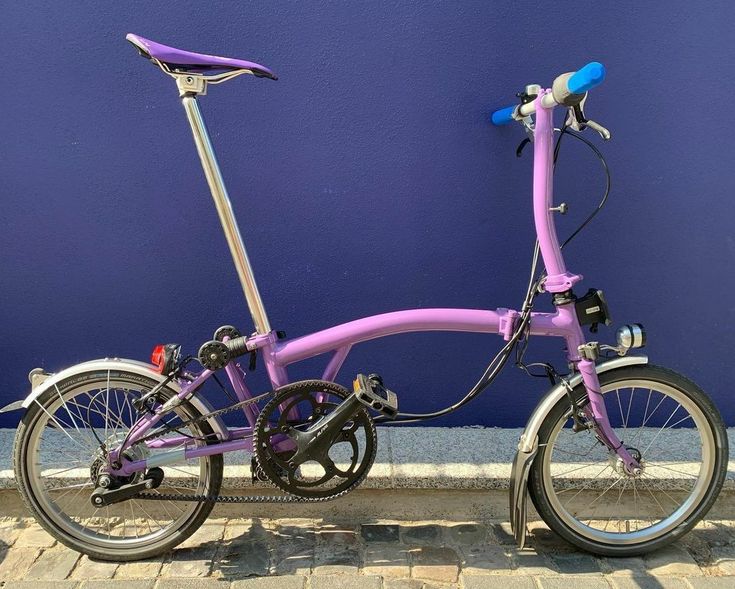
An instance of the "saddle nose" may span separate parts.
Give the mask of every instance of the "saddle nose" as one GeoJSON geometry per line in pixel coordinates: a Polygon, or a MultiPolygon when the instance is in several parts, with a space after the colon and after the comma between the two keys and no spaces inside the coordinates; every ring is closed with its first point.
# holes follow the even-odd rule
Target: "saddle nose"
{"type": "Polygon", "coordinates": [[[150,40],[135,34],[130,33],[125,38],[136,47],[142,56],[149,60],[153,59],[166,65],[173,71],[186,72],[210,72],[242,70],[255,76],[278,80],[277,76],[267,67],[250,61],[198,53],[182,50],[150,40]]]}

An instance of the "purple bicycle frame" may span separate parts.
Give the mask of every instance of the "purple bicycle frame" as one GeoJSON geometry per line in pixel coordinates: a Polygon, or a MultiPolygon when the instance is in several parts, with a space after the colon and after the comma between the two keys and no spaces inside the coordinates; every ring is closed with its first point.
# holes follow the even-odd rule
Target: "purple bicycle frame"
{"type": "MultiPolygon", "coordinates": [[[[492,310],[433,308],[397,311],[355,320],[291,340],[278,340],[275,331],[268,329],[258,333],[248,340],[248,349],[258,351],[264,361],[272,386],[278,388],[289,383],[287,366],[308,358],[328,353],[332,354],[321,376],[323,380],[334,381],[352,346],[361,342],[400,333],[429,331],[496,333],[510,340],[520,315],[519,311],[503,308],[492,310]]],[[[541,98],[551,90],[543,90],[535,100],[536,117],[534,135],[533,210],[540,251],[548,275],[542,287],[549,293],[566,292],[583,277],[567,271],[555,228],[553,212],[553,107],[544,107],[541,98]]],[[[618,455],[628,469],[638,468],[638,464],[621,443],[609,422],[594,363],[580,356],[578,350],[586,341],[573,305],[558,305],[554,313],[532,312],[530,323],[530,335],[557,337],[565,339],[568,360],[581,375],[589,398],[585,411],[596,424],[596,432],[602,441],[618,455]]],[[[229,437],[216,444],[197,446],[182,436],[145,442],[151,447],[173,449],[152,455],[145,460],[129,461],[123,458],[121,468],[113,472],[127,475],[151,467],[202,456],[252,448],[251,434],[257,417],[257,407],[251,405],[242,409],[249,426],[229,429],[229,437]]],[[[194,119],[190,119],[205,170],[216,162],[194,97],[185,97],[183,101],[189,115],[194,108],[194,119]],[[204,135],[204,148],[198,140],[204,135]]],[[[133,427],[123,447],[111,453],[112,462],[120,459],[123,449],[144,437],[168,409],[165,405],[156,414],[143,417],[133,427]]],[[[238,397],[242,402],[253,397],[238,366],[232,363],[224,368],[238,397]]],[[[257,328],[268,322],[257,314],[263,308],[251,273],[247,278],[252,282],[246,297],[257,328]]],[[[177,396],[181,401],[193,394],[213,373],[205,370],[190,380],[180,380],[181,389],[177,396]]],[[[207,174],[216,201],[215,188],[224,191],[224,185],[216,185],[207,174]]],[[[227,235],[226,220],[234,222],[234,217],[222,218],[227,235]]],[[[230,242],[236,264],[239,258],[230,242]]]]}

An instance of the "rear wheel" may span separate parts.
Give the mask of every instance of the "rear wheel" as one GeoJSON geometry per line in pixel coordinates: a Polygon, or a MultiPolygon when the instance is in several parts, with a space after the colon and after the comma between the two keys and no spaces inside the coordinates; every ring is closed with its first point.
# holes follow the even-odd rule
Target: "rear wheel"
{"type": "MultiPolygon", "coordinates": [[[[705,393],[689,380],[667,369],[646,365],[618,369],[600,374],[600,384],[611,423],[622,442],[641,463],[643,471],[637,476],[628,475],[618,458],[596,439],[593,429],[574,433],[569,400],[563,398],[548,414],[539,431],[539,452],[531,469],[529,487],[532,499],[539,513],[549,527],[572,544],[591,552],[612,556],[628,556],[652,551],[673,541],[691,529],[709,510],[721,489],[726,474],[728,450],[726,431],[719,413],[705,393]]],[[[573,392],[576,401],[582,403],[587,395],[581,384],[573,392]]]]}
{"type": "MultiPolygon", "coordinates": [[[[210,502],[148,501],[132,499],[101,508],[92,506],[90,496],[105,458],[101,446],[113,447],[121,442],[138,415],[131,402],[157,385],[156,381],[138,374],[121,371],[99,371],[75,376],[60,382],[41,395],[28,409],[17,431],[14,450],[15,471],[20,492],[26,504],[38,521],[52,536],[71,548],[98,559],[121,561],[142,559],[167,551],[191,535],[209,515],[214,504],[210,502]]],[[[150,492],[162,494],[196,494],[217,495],[221,486],[223,470],[222,454],[186,460],[183,455],[180,463],[163,466],[164,480],[160,487],[150,492]]],[[[166,449],[141,445],[131,448],[132,460],[148,459],[159,452],[183,448],[186,443],[198,446],[216,442],[212,428],[205,422],[180,427],[178,432],[171,432],[155,441],[171,442],[166,449]]],[[[166,416],[167,425],[176,425],[201,415],[190,403],[183,403],[166,416]]],[[[171,389],[162,389],[159,399],[164,401],[176,394],[171,389]]],[[[143,473],[132,476],[130,482],[143,473]]]]}

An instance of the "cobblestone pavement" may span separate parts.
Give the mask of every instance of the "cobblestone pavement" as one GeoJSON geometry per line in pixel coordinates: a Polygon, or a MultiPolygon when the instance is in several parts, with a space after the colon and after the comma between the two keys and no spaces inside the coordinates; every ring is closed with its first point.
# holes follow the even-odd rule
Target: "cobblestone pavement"
{"type": "Polygon", "coordinates": [[[16,589],[407,589],[450,587],[473,589],[498,586],[504,589],[632,589],[722,589],[735,587],[735,521],[707,521],[674,545],[642,558],[599,558],[574,550],[539,523],[531,523],[530,549],[518,550],[512,542],[507,523],[385,521],[380,523],[342,526],[311,519],[211,519],[180,548],[158,559],[121,564],[93,561],[58,544],[30,519],[0,518],[0,587],[16,589]]]}

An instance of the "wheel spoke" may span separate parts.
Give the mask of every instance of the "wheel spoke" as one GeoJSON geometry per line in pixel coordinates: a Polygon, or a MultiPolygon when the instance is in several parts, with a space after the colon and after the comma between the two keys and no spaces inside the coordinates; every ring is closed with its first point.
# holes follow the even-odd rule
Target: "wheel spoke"
{"type": "Polygon", "coordinates": [[[626,415],[624,422],[625,426],[626,431],[629,424],[631,407],[632,407],[633,398],[635,393],[635,387],[632,387],[629,399],[626,415]]]}
{"type": "Polygon", "coordinates": [[[609,464],[606,464],[603,468],[596,476],[591,479],[579,489],[577,493],[570,498],[567,499],[567,506],[572,501],[583,491],[589,488],[593,485],[595,480],[604,472],[609,468],[611,468],[609,464]]]}
{"type": "Polygon", "coordinates": [[[648,416],[648,411],[652,394],[652,389],[649,389],[645,408],[643,418],[633,445],[638,446],[640,442],[640,437],[647,422],[648,416]]]}
{"type": "Polygon", "coordinates": [[[620,391],[616,389],[615,393],[616,393],[617,402],[620,413],[621,422],[623,427],[623,431],[625,431],[626,427],[626,422],[624,417],[623,412],[622,406],[620,398],[620,391]]]}
{"type": "MultiPolygon", "coordinates": [[[[618,495],[615,505],[618,506],[620,505],[620,501],[622,497],[623,493],[627,487],[628,483],[631,479],[625,478],[624,483],[618,495]]],[[[607,518],[606,523],[602,531],[606,531],[611,521],[614,516],[612,515],[607,518]]]]}
{"type": "Polygon", "coordinates": [[[110,375],[111,371],[108,369],[107,373],[107,377],[105,393],[106,400],[105,401],[105,436],[105,440],[109,439],[108,433],[109,415],[109,408],[110,404],[109,400],[110,386],[110,375]]]}
{"type": "Polygon", "coordinates": [[[659,430],[643,451],[642,453],[645,454],[647,451],[659,436],[661,432],[665,430],[667,425],[676,413],[681,408],[681,404],[678,404],[677,406],[668,418],[664,424],[659,430]]]}
{"type": "Polygon", "coordinates": [[[63,424],[67,426],[65,429],[59,421],[64,421],[52,415],[36,400],[36,402],[41,409],[46,413],[53,423],[56,430],[64,433],[72,442],[83,450],[87,450],[89,449],[77,441],[69,434],[68,429],[72,428],[67,424],[63,424]]]}
{"type": "Polygon", "coordinates": [[[586,507],[587,508],[596,503],[610,490],[622,480],[625,478],[621,476],[616,479],[599,495],[589,503],[586,507]]]}
{"type": "Polygon", "coordinates": [[[596,462],[591,462],[571,469],[555,475],[558,478],[560,478],[567,475],[590,467],[595,466],[596,462]]]}

